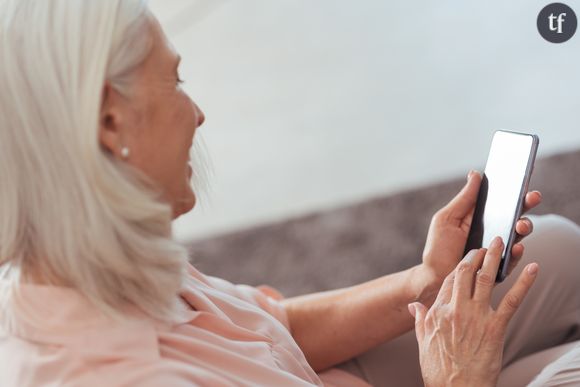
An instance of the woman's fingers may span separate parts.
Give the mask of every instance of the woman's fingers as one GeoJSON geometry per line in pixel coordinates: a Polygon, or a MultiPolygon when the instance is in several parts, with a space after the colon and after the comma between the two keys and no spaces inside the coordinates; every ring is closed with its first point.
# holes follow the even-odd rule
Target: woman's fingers
{"type": "Polygon", "coordinates": [[[533,231],[533,223],[530,219],[526,217],[522,217],[517,221],[516,226],[516,231],[517,235],[511,250],[511,259],[508,267],[507,274],[509,275],[513,269],[515,267],[522,257],[524,252],[524,246],[520,242],[526,237],[530,235],[533,231]]]}
{"type": "Polygon", "coordinates": [[[452,295],[455,278],[456,274],[456,270],[454,270],[446,276],[440,289],[435,301],[434,300],[434,305],[441,305],[449,303],[451,299],[452,295]]]}
{"type": "Polygon", "coordinates": [[[524,217],[519,219],[516,223],[516,237],[514,243],[514,245],[519,243],[520,242],[526,237],[530,235],[533,231],[533,222],[528,218],[524,217]]]}
{"type": "Polygon", "coordinates": [[[522,217],[517,221],[516,226],[516,231],[520,236],[524,237],[532,233],[533,229],[533,225],[532,221],[528,218],[526,217],[522,217]]]}
{"type": "Polygon", "coordinates": [[[514,268],[517,267],[517,266],[521,259],[525,250],[524,245],[520,243],[516,244],[512,247],[512,253],[510,261],[508,265],[507,274],[509,276],[514,268]]]}
{"type": "Polygon", "coordinates": [[[474,300],[482,303],[489,304],[497,273],[499,267],[504,246],[502,239],[500,237],[496,237],[491,243],[484,260],[482,267],[478,272],[476,276],[476,280],[473,298],[474,300]]]}
{"type": "Polygon", "coordinates": [[[476,250],[471,250],[457,266],[451,302],[457,306],[459,306],[467,300],[471,299],[475,273],[481,266],[486,253],[486,249],[480,249],[476,250]]]}
{"type": "MultiPolygon", "coordinates": [[[[517,236],[514,242],[514,247],[526,237],[530,235],[533,231],[533,222],[529,218],[525,217],[521,217],[516,223],[516,227],[515,228],[517,236]]],[[[523,213],[527,212],[541,203],[542,199],[541,193],[538,191],[527,192],[526,196],[523,213]]],[[[521,257],[521,253],[514,249],[512,249],[512,256],[517,256],[521,257]]],[[[523,248],[521,252],[523,254],[523,248]]]]}
{"type": "Polygon", "coordinates": [[[540,191],[533,191],[527,193],[525,198],[524,209],[523,211],[524,213],[532,209],[540,204],[542,200],[542,195],[540,191]]]}
{"type": "Polygon", "coordinates": [[[510,263],[515,261],[516,263],[522,257],[525,249],[524,250],[524,245],[521,243],[515,243],[512,247],[511,255],[512,259],[510,263]]]}
{"type": "Polygon", "coordinates": [[[516,282],[503,298],[500,303],[497,310],[497,315],[501,323],[502,323],[505,328],[521,304],[526,295],[536,279],[539,267],[537,263],[531,263],[526,266],[518,278],[516,282]]]}

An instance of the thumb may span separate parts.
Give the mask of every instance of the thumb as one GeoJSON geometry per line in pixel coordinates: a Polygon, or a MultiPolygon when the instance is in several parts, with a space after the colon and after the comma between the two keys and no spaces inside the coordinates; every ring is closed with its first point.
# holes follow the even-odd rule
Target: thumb
{"type": "Polygon", "coordinates": [[[471,171],[468,176],[468,180],[466,184],[462,189],[445,207],[451,217],[455,219],[462,219],[469,215],[475,207],[482,179],[482,175],[476,171],[471,171]]]}
{"type": "Polygon", "coordinates": [[[408,309],[411,314],[415,319],[415,329],[418,342],[422,340],[424,332],[424,320],[428,310],[421,302],[416,302],[408,304],[408,309]]]}

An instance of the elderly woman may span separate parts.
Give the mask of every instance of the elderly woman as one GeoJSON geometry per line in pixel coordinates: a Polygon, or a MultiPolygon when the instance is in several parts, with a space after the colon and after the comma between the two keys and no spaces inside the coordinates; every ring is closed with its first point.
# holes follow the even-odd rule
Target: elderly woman
{"type": "MultiPolygon", "coordinates": [[[[501,383],[514,386],[530,381],[543,367],[567,351],[568,361],[555,362],[541,375],[546,381],[565,371],[574,354],[567,343],[579,338],[580,302],[575,288],[579,275],[573,264],[580,251],[580,228],[571,222],[556,216],[537,218],[526,256],[537,262],[526,264],[519,276],[513,275],[491,295],[503,241],[498,239],[488,248],[462,255],[481,178],[480,173],[471,173],[463,190],[433,217],[421,265],[349,288],[284,300],[274,288],[237,285],[203,274],[188,264],[187,250],[172,239],[171,221],[194,208],[196,200],[191,181],[195,168],[188,166],[189,152],[205,116],[180,87],[178,72],[179,57],[145,4],[138,0],[2,0],[0,10],[0,265],[0,386],[259,386],[343,386],[390,385],[485,386],[501,383]],[[545,261],[544,272],[525,304],[521,304],[538,275],[538,261],[545,261]],[[510,373],[510,368],[534,353],[539,355],[510,373]]],[[[532,221],[522,217],[515,228],[522,238],[532,232],[532,221]]],[[[542,200],[538,191],[526,196],[526,209],[534,208],[542,200]]],[[[523,244],[513,246],[514,264],[523,256],[523,244]]]]}

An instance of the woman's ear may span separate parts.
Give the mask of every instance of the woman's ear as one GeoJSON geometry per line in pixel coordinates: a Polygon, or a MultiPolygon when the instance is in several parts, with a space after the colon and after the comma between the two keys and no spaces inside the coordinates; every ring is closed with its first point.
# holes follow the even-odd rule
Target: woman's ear
{"type": "Polygon", "coordinates": [[[126,122],[125,118],[127,106],[124,97],[107,81],[103,87],[101,108],[99,116],[99,132],[98,137],[102,149],[120,159],[121,159],[121,149],[125,146],[131,146],[123,141],[130,137],[125,133],[127,129],[125,124],[126,122]]]}

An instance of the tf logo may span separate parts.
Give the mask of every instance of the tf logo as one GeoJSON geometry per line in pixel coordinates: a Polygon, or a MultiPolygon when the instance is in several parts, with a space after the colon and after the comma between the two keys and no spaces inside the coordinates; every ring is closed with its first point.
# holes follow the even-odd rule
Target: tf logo
{"type": "Polygon", "coordinates": [[[573,10],[567,5],[560,3],[553,3],[544,7],[538,15],[537,26],[540,35],[546,40],[553,43],[563,43],[570,39],[575,33],[577,26],[577,19],[573,10]]]}

